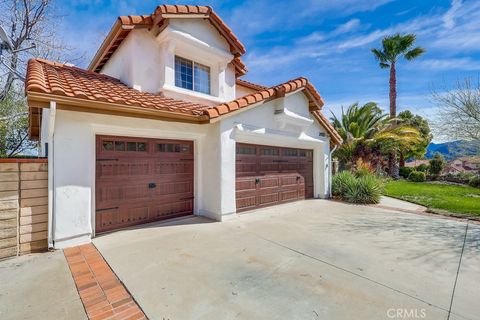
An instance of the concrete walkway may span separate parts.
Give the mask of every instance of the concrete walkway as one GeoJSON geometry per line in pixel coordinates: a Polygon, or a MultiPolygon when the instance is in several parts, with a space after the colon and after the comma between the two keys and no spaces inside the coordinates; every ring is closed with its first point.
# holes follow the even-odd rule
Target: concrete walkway
{"type": "Polygon", "coordinates": [[[57,320],[64,319],[87,319],[82,303],[78,294],[65,258],[62,251],[28,255],[11,259],[0,261],[0,319],[5,320],[53,319],[57,320]]]}
{"type": "Polygon", "coordinates": [[[409,212],[417,212],[419,213],[424,212],[428,209],[426,207],[413,203],[385,196],[382,196],[378,205],[380,207],[395,209],[402,211],[409,212]]]}
{"type": "Polygon", "coordinates": [[[426,315],[426,319],[447,319],[450,310],[450,319],[477,319],[480,312],[480,257],[480,225],[469,226],[464,247],[466,224],[462,222],[408,213],[379,207],[359,206],[323,200],[310,200],[254,211],[223,223],[216,223],[197,217],[166,224],[153,224],[141,228],[122,231],[96,238],[94,243],[150,319],[392,319],[405,319],[401,315],[409,314],[426,315]],[[453,302],[452,296],[462,248],[464,251],[453,302]]]}

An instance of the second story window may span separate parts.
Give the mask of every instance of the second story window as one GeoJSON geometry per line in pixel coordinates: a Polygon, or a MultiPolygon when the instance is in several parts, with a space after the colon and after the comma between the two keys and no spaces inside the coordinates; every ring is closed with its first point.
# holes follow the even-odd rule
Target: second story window
{"type": "Polygon", "coordinates": [[[210,94],[210,67],[194,62],[190,60],[175,56],[175,86],[182,88],[199,92],[207,94],[210,94]]]}

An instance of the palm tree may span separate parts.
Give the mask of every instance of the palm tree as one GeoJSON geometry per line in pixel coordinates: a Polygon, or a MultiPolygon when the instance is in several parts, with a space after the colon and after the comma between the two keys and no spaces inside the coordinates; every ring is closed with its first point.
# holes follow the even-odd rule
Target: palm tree
{"type": "MultiPolygon", "coordinates": [[[[414,59],[425,53],[426,49],[419,47],[413,47],[416,39],[416,35],[412,34],[401,35],[396,33],[395,35],[386,37],[382,40],[382,49],[377,49],[373,48],[371,50],[375,57],[379,62],[380,68],[389,68],[390,70],[389,88],[390,110],[390,118],[392,119],[396,118],[396,100],[397,96],[396,85],[396,64],[399,58],[404,58],[409,61],[414,59]]],[[[398,171],[398,164],[395,153],[392,153],[389,158],[389,165],[390,175],[395,178],[399,178],[398,171]]]]}
{"type": "Polygon", "coordinates": [[[387,114],[383,114],[381,110],[376,103],[371,102],[361,106],[356,103],[349,106],[346,111],[342,108],[341,118],[337,118],[332,112],[331,122],[334,127],[343,139],[343,144],[336,150],[335,155],[340,161],[342,167],[351,167],[359,158],[364,162],[380,165],[385,155],[393,151],[397,151],[409,150],[417,144],[420,138],[418,130],[406,125],[397,119],[389,119],[387,114]]]}

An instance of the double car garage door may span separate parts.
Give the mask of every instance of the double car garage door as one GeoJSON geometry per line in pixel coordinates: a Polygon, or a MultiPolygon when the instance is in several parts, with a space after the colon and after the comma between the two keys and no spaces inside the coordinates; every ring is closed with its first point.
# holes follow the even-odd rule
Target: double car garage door
{"type": "Polygon", "coordinates": [[[309,150],[292,148],[284,148],[271,146],[242,144],[237,144],[236,153],[236,203],[237,211],[242,211],[292,201],[313,197],[313,151],[309,150]]]}
{"type": "MultiPolygon", "coordinates": [[[[192,141],[166,140],[109,136],[96,136],[96,232],[101,233],[139,224],[193,214],[194,184],[194,154],[192,141]]],[[[257,145],[237,144],[236,165],[236,184],[237,212],[280,203],[313,197],[313,155],[311,150],[284,148],[257,145]]]]}

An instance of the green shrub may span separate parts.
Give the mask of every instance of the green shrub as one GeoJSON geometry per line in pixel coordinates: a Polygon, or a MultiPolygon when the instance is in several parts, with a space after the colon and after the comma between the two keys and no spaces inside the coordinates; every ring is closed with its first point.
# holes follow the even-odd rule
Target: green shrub
{"type": "Polygon", "coordinates": [[[426,180],[426,176],[425,172],[417,171],[412,171],[408,177],[408,181],[409,180],[413,182],[423,182],[426,180]]]}
{"type": "Polygon", "coordinates": [[[373,175],[373,174],[369,169],[365,168],[356,169],[354,173],[357,178],[373,175]]]}
{"type": "Polygon", "coordinates": [[[428,170],[429,172],[429,166],[426,164],[421,164],[415,168],[415,171],[425,172],[425,174],[428,170]]]}
{"type": "Polygon", "coordinates": [[[407,179],[411,172],[414,171],[414,168],[410,167],[400,167],[399,170],[399,175],[404,178],[407,179]]]}
{"type": "Polygon", "coordinates": [[[443,157],[440,153],[436,152],[433,158],[429,161],[430,165],[430,166],[429,170],[432,175],[437,176],[441,173],[445,166],[445,161],[443,157]]]}
{"type": "Polygon", "coordinates": [[[349,171],[343,171],[334,175],[332,179],[332,193],[334,196],[343,197],[346,191],[348,185],[352,185],[355,181],[355,176],[349,171]]]}
{"type": "Polygon", "coordinates": [[[480,188],[480,176],[475,176],[471,178],[470,178],[469,182],[468,182],[470,186],[478,188],[480,188]]]}
{"type": "Polygon", "coordinates": [[[344,198],[347,202],[361,204],[374,204],[379,203],[382,192],[382,185],[380,180],[371,175],[358,178],[351,184],[347,185],[346,192],[344,195],[344,198]]]}

